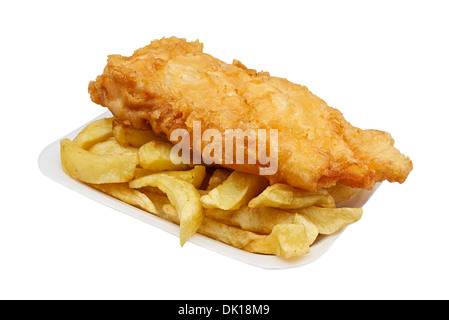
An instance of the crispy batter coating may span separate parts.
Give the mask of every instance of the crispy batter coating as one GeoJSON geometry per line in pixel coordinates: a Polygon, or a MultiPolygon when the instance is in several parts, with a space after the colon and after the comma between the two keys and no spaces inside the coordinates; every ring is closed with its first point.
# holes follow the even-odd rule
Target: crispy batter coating
{"type": "MultiPolygon", "coordinates": [[[[201,120],[203,130],[213,128],[223,133],[227,129],[277,129],[279,145],[279,167],[277,173],[268,177],[271,183],[279,182],[312,191],[332,186],[338,182],[353,187],[369,189],[377,182],[385,180],[403,183],[412,169],[412,162],[394,147],[394,141],[389,133],[376,130],[362,130],[353,126],[345,120],[341,112],[329,106],[305,87],[281,78],[271,76],[267,73],[248,69],[238,61],[228,64],[203,52],[203,46],[199,41],[191,42],[173,37],[154,41],[146,47],[136,50],[132,56],[110,55],[103,74],[89,84],[89,91],[92,101],[108,108],[116,117],[138,129],[152,128],[157,134],[161,132],[169,136],[172,131],[179,128],[186,129],[191,133],[193,129],[193,121],[201,120]]],[[[261,164],[222,164],[226,167],[258,175],[261,164]]]]}

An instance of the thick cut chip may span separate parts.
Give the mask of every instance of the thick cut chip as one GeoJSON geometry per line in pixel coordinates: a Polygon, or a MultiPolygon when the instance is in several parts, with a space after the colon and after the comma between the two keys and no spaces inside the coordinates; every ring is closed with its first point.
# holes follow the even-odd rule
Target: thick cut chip
{"type": "Polygon", "coordinates": [[[208,194],[201,197],[201,202],[204,208],[219,208],[225,210],[236,210],[242,206],[247,205],[249,201],[267,187],[268,182],[264,177],[235,171],[222,183],[208,192],[208,194]]]}
{"type": "Polygon", "coordinates": [[[329,208],[311,207],[307,208],[297,211],[308,217],[317,227],[320,234],[324,234],[326,235],[334,233],[344,227],[357,221],[362,217],[363,211],[361,208],[329,208]]]}
{"type": "MultiPolygon", "coordinates": [[[[201,225],[198,229],[198,233],[199,233],[208,237],[225,243],[240,249],[242,249],[248,244],[252,241],[263,237],[263,236],[244,230],[227,225],[213,220],[208,218],[204,217],[201,225]]],[[[166,219],[179,225],[179,219],[175,208],[170,204],[168,205],[164,205],[163,208],[164,214],[161,216],[166,219]]]]}
{"type": "Polygon", "coordinates": [[[308,241],[310,246],[314,243],[319,234],[319,231],[316,225],[307,217],[303,215],[299,214],[295,214],[295,218],[293,222],[293,224],[297,224],[301,223],[304,225],[307,235],[308,241]]]}
{"type": "Polygon", "coordinates": [[[206,190],[209,191],[215,188],[221,184],[228,178],[231,173],[230,171],[222,169],[215,169],[211,176],[206,190]]]}
{"type": "Polygon", "coordinates": [[[284,211],[273,208],[253,208],[243,207],[235,212],[231,219],[232,223],[239,226],[243,229],[263,234],[267,234],[271,233],[276,225],[283,224],[299,224],[304,225],[308,240],[310,246],[316,239],[319,233],[317,228],[310,219],[303,215],[284,211]]]}
{"type": "Polygon", "coordinates": [[[344,201],[350,200],[354,195],[360,191],[362,190],[358,188],[353,188],[342,184],[338,184],[334,186],[325,190],[329,191],[328,192],[334,199],[337,204],[344,201]]]}
{"type": "Polygon", "coordinates": [[[155,206],[151,200],[144,194],[140,192],[129,187],[128,183],[113,183],[111,184],[88,184],[91,186],[99,190],[131,205],[136,206],[144,210],[157,215],[158,213],[155,206]]]}
{"type": "MultiPolygon", "coordinates": [[[[238,210],[224,210],[217,208],[203,208],[203,210],[204,216],[213,220],[233,226],[240,227],[240,225],[232,220],[233,216],[235,215],[238,210]]],[[[241,207],[239,210],[240,210],[246,207],[241,207]]],[[[254,230],[249,230],[252,231],[254,230]]]]}
{"type": "Polygon", "coordinates": [[[248,205],[250,207],[272,207],[284,209],[298,209],[312,206],[331,207],[335,207],[335,200],[324,190],[320,190],[316,192],[311,192],[291,187],[291,186],[283,184],[275,184],[268,187],[258,196],[250,201],[248,205]]]}
{"type": "MultiPolygon", "coordinates": [[[[200,165],[196,165],[193,169],[184,171],[164,171],[164,175],[165,174],[175,177],[188,182],[192,184],[195,188],[199,188],[205,176],[206,172],[206,168],[200,165]]],[[[148,178],[147,176],[142,176],[130,182],[130,188],[140,188],[145,187],[149,185],[147,180],[152,181],[152,178],[148,178]]]]}
{"type": "Polygon", "coordinates": [[[89,124],[77,135],[73,141],[77,144],[82,148],[87,150],[91,147],[98,142],[103,141],[113,136],[112,129],[112,124],[113,118],[105,118],[94,121],[89,124]]]}
{"type": "Polygon", "coordinates": [[[135,177],[136,179],[139,178],[152,174],[156,173],[158,172],[148,169],[146,169],[139,167],[137,169],[136,167],[135,177]]]}
{"type": "Polygon", "coordinates": [[[201,234],[230,245],[238,248],[242,249],[254,240],[262,238],[263,236],[238,228],[234,227],[206,218],[205,218],[203,222],[198,231],[201,234]]]}
{"type": "MultiPolygon", "coordinates": [[[[155,206],[158,213],[158,215],[164,215],[163,206],[169,204],[167,205],[171,205],[169,200],[166,194],[162,193],[156,192],[152,190],[151,191],[145,188],[141,190],[138,190],[143,193],[152,201],[155,206]]],[[[177,216],[176,209],[174,209],[175,211],[176,216],[177,216]]],[[[160,189],[155,188],[158,190],[160,189]]],[[[179,225],[179,220],[178,223],[179,225]]]]}
{"type": "Polygon", "coordinates": [[[76,143],[68,139],[63,139],[60,143],[61,162],[64,170],[68,175],[84,182],[97,184],[127,182],[133,179],[138,161],[138,154],[130,152],[120,154],[104,155],[99,155],[83,149],[76,143]]]}
{"type": "Polygon", "coordinates": [[[125,146],[130,146],[139,148],[148,142],[154,140],[167,140],[165,139],[155,133],[150,129],[144,130],[138,130],[128,125],[121,123],[115,119],[112,123],[112,131],[115,138],[120,145],[125,146]]]}
{"type": "Polygon", "coordinates": [[[274,208],[249,208],[246,206],[234,211],[230,211],[218,209],[204,209],[204,216],[214,220],[260,234],[270,234],[275,226],[279,224],[293,224],[297,223],[305,226],[308,239],[310,245],[314,242],[318,235],[318,230],[311,220],[303,215],[285,211],[274,208]]]}
{"type": "Polygon", "coordinates": [[[137,153],[139,149],[132,147],[128,147],[130,146],[125,147],[121,145],[112,137],[104,141],[100,142],[99,142],[92,146],[89,150],[90,152],[102,155],[119,154],[127,152],[133,152],[137,153]]]}
{"type": "Polygon", "coordinates": [[[247,245],[244,249],[251,252],[269,254],[274,254],[288,258],[300,256],[304,255],[310,252],[307,234],[304,225],[297,223],[299,224],[280,224],[276,225],[268,236],[256,240],[247,245]]]}
{"type": "Polygon", "coordinates": [[[231,219],[232,223],[239,226],[244,229],[263,234],[267,234],[271,233],[274,226],[278,224],[293,223],[295,217],[294,213],[287,212],[273,208],[250,208],[246,206],[235,211],[235,212],[231,219]]]}
{"type": "MultiPolygon", "coordinates": [[[[300,256],[309,252],[307,236],[303,225],[279,225],[273,228],[273,232],[268,235],[262,235],[235,227],[204,217],[202,224],[198,229],[198,233],[213,239],[243,250],[254,253],[268,254],[289,257],[300,256]]],[[[163,206],[164,213],[160,215],[166,219],[175,223],[179,224],[179,219],[173,206],[169,204],[163,206]]]]}
{"type": "Polygon", "coordinates": [[[181,246],[191,238],[201,224],[203,217],[203,210],[200,201],[200,196],[198,192],[192,184],[178,178],[162,173],[158,173],[144,177],[148,186],[156,187],[166,194],[171,204],[173,204],[179,217],[180,225],[180,240],[181,246]]]}
{"type": "Polygon", "coordinates": [[[198,189],[201,185],[206,175],[206,169],[204,166],[200,165],[196,165],[193,169],[184,171],[168,171],[163,174],[167,174],[183,180],[188,182],[195,186],[198,189]]]}
{"type": "Polygon", "coordinates": [[[170,142],[163,142],[154,140],[145,144],[139,148],[139,152],[140,164],[143,168],[155,171],[184,170],[191,168],[191,166],[186,164],[181,163],[177,164],[173,162],[170,156],[171,150],[173,146],[170,142]]]}

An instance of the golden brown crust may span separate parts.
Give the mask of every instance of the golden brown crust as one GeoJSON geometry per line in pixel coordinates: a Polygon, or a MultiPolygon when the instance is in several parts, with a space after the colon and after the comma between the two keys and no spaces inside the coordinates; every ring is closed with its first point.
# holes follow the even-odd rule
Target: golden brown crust
{"type": "MultiPolygon", "coordinates": [[[[369,189],[378,181],[404,182],[412,168],[411,160],[394,148],[394,141],[388,133],[375,130],[362,130],[350,125],[339,111],[329,106],[303,86],[292,83],[285,79],[273,77],[268,73],[249,69],[236,60],[230,65],[202,52],[204,46],[197,41],[192,43],[175,37],[153,41],[149,46],[139,49],[130,57],[110,55],[103,74],[88,85],[92,101],[109,108],[115,116],[139,129],[151,128],[157,133],[162,132],[169,137],[172,131],[179,128],[187,129],[191,134],[194,120],[202,121],[202,130],[212,128],[224,133],[225,129],[279,129],[279,168],[276,174],[268,177],[272,183],[278,182],[313,191],[334,185],[338,182],[354,187],[369,189]]],[[[229,165],[222,166],[249,173],[258,174],[260,165],[229,165]]]]}

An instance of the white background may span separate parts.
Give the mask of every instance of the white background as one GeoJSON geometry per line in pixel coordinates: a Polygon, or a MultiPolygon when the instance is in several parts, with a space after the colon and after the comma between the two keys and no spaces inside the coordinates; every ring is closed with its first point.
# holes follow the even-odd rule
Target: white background
{"type": "Polygon", "coordinates": [[[396,299],[447,299],[449,280],[448,232],[449,218],[447,182],[449,161],[447,157],[449,68],[449,9],[445,1],[79,1],[70,3],[63,1],[4,1],[0,3],[1,119],[0,299],[396,299]],[[207,52],[227,62],[237,58],[250,67],[303,84],[333,107],[339,108],[351,123],[362,128],[375,128],[390,132],[396,140],[396,146],[414,161],[414,169],[404,185],[384,183],[364,209],[364,218],[346,230],[322,258],[304,267],[284,270],[267,270],[244,264],[190,243],[181,248],[176,237],[91,200],[45,177],[37,167],[38,155],[45,146],[102,113],[106,110],[91,102],[87,90],[88,82],[102,72],[108,54],[128,55],[157,38],[173,35],[203,42],[207,52]]]}

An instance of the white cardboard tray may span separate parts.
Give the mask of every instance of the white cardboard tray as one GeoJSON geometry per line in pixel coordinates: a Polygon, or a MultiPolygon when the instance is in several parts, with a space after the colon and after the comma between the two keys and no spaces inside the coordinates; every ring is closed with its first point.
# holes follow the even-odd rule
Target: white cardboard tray
{"type": "MultiPolygon", "coordinates": [[[[39,167],[43,174],[61,184],[86,196],[118,211],[124,213],[179,237],[179,226],[114,198],[70,177],[64,173],[61,165],[60,156],[60,140],[67,138],[72,139],[89,123],[87,123],[63,137],[48,145],[41,153],[38,160],[39,167]]],[[[334,234],[326,236],[320,235],[310,249],[310,253],[301,257],[287,259],[281,257],[250,253],[209,238],[199,234],[195,234],[189,241],[205,248],[246,263],[268,269],[279,269],[297,267],[305,265],[317,260],[328,250],[338,237],[345,230],[343,229],[334,234]]],[[[369,192],[364,190],[345,203],[341,203],[340,206],[361,207],[365,204],[379,186],[379,184],[369,192]]],[[[89,122],[106,117],[112,117],[111,113],[107,111],[89,122]]],[[[179,241],[173,240],[173,246],[179,245],[179,241]]]]}

